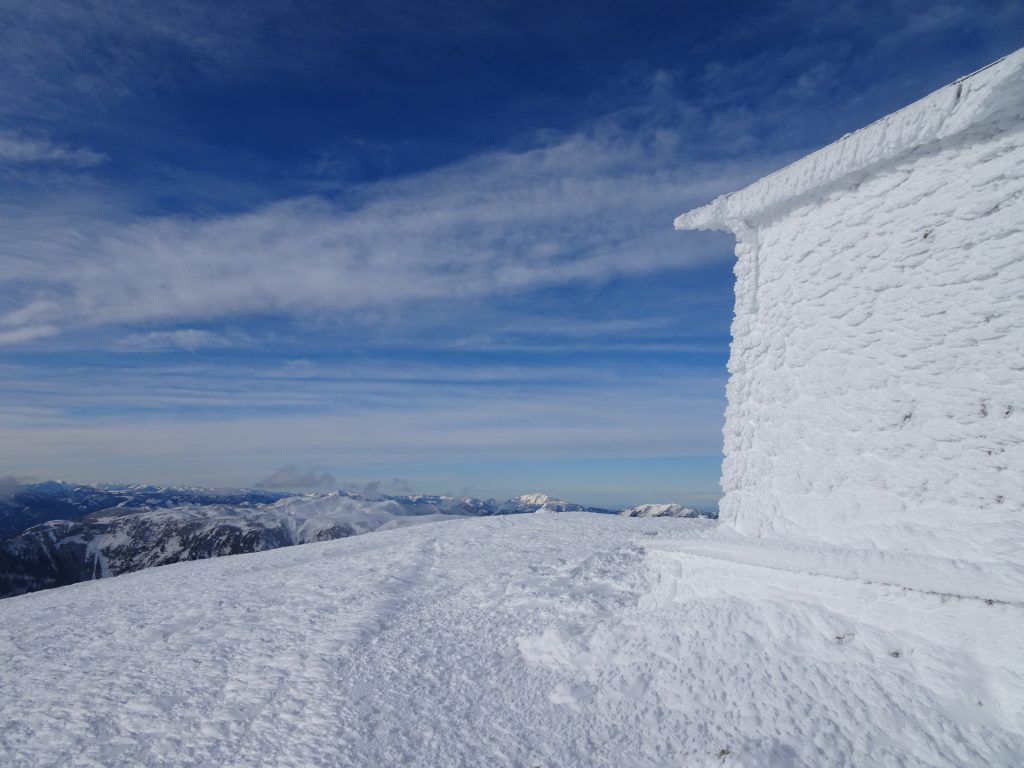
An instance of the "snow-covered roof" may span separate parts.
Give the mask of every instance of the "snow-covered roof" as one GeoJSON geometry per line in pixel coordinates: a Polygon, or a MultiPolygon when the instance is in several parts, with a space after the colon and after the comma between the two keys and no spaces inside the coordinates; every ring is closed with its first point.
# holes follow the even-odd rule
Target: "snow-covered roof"
{"type": "Polygon", "coordinates": [[[1022,121],[1024,117],[1024,49],[1020,49],[984,68],[964,77],[893,113],[769,175],[738,191],[721,196],[710,203],[683,214],[675,220],[675,228],[682,230],[735,230],[737,226],[774,209],[791,205],[830,186],[838,185],[881,164],[892,161],[926,144],[951,137],[970,128],[988,123],[1022,121]]]}

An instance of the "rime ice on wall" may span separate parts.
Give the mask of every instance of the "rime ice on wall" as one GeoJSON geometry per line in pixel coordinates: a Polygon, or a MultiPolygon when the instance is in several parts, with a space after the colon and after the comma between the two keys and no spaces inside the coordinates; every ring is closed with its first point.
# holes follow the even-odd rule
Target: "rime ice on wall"
{"type": "Polygon", "coordinates": [[[736,297],[725,434],[722,517],[746,534],[820,541],[1021,566],[1024,549],[1024,49],[741,190],[677,218],[677,229],[725,229],[737,235],[736,297]]]}

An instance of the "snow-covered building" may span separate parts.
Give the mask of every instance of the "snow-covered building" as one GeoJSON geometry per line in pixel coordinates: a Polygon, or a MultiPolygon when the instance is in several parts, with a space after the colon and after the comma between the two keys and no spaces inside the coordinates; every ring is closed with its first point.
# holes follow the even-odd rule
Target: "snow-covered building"
{"type": "Polygon", "coordinates": [[[744,534],[986,562],[1014,581],[1022,578],[1024,543],[1024,53],[1023,49],[742,189],[678,217],[677,229],[727,230],[736,236],[736,299],[725,432],[722,517],[744,534]]]}

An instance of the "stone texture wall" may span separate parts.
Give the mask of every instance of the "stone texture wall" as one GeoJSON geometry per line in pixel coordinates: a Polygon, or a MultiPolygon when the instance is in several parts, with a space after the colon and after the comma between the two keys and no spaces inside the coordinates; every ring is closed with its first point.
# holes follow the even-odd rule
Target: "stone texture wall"
{"type": "Polygon", "coordinates": [[[738,232],[737,299],[730,364],[722,514],[747,534],[796,536],[954,556],[1020,558],[1024,548],[1024,130],[989,137],[968,135],[903,160],[845,189],[738,232]]]}
{"type": "Polygon", "coordinates": [[[725,436],[722,517],[744,533],[1024,566],[1024,107],[1024,54],[1019,52],[979,79],[986,98],[968,101],[960,82],[844,140],[751,187],[680,218],[679,228],[725,228],[737,234],[736,299],[725,436]],[[894,137],[893,125],[912,138],[878,150],[878,143],[894,137]],[[955,130],[942,131],[943,111],[959,120],[955,130]],[[811,179],[813,168],[828,170],[825,179],[811,179]],[[919,128],[929,120],[940,128],[919,128]]]}

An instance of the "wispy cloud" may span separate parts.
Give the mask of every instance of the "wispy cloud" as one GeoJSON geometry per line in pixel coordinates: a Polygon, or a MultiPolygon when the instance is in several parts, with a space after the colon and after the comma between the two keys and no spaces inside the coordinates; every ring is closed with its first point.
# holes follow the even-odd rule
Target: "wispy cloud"
{"type": "MultiPolygon", "coordinates": [[[[404,403],[353,403],[322,414],[272,414],[183,418],[179,415],[123,417],[114,425],[107,419],[76,418],[55,423],[3,423],[5,439],[0,448],[0,464],[15,472],[51,473],[69,465],[85,469],[120,467],[123,474],[136,474],[138,466],[157,467],[168,477],[234,472],[294,457],[335,466],[358,466],[373,462],[395,466],[417,461],[460,462],[484,459],[549,459],[683,455],[713,455],[720,450],[722,395],[687,397],[677,381],[637,382],[630,388],[519,393],[424,392],[421,387],[406,387],[404,403]]],[[[398,400],[394,391],[386,398],[398,400]]]]}
{"type": "Polygon", "coordinates": [[[883,0],[867,3],[856,0],[833,0],[825,13],[819,0],[787,0],[753,16],[757,23],[739,23],[705,44],[703,68],[692,75],[715,127],[724,129],[721,137],[737,148],[800,147],[807,125],[813,126],[817,147],[886,114],[1021,45],[1024,6],[1017,0],[883,0]],[[784,48],[763,44],[765,40],[793,41],[794,30],[799,37],[784,48]],[[983,58],[979,59],[979,47],[965,41],[983,41],[983,58]]]}
{"type": "MultiPolygon", "coordinates": [[[[69,219],[59,211],[10,205],[0,211],[4,271],[0,276],[0,344],[22,343],[78,327],[207,325],[251,315],[349,319],[358,322],[401,315],[429,303],[468,301],[567,284],[593,282],[696,264],[725,255],[720,241],[680,238],[666,225],[679,211],[743,184],[804,150],[797,125],[828,84],[843,88],[838,72],[858,53],[851,40],[877,51],[922,34],[965,27],[979,32],[993,27],[987,14],[967,14],[962,5],[925,3],[884,4],[892,32],[884,39],[865,41],[853,34],[860,5],[843,1],[823,17],[812,3],[796,0],[762,19],[768,29],[806,20],[807,42],[782,55],[774,50],[710,62],[695,76],[700,88],[686,89],[684,77],[660,70],[646,76],[643,95],[632,106],[596,119],[573,132],[520,138],[521,149],[484,152],[440,168],[387,182],[351,185],[324,194],[289,198],[236,215],[129,218],[127,214],[69,219]],[[756,160],[728,160],[753,148],[760,149],[756,160]]],[[[148,45],[169,46],[218,71],[259,66],[239,29],[259,34],[276,15],[272,5],[255,5],[246,13],[190,4],[179,14],[141,4],[94,3],[86,12],[73,3],[50,1],[32,7],[24,23],[7,27],[7,52],[17,64],[12,81],[34,76],[59,85],[75,63],[67,52],[85,49],[92,33],[110,41],[121,82],[148,45]]],[[[84,167],[102,162],[101,153],[19,135],[0,135],[0,162],[51,162],[84,167]]],[[[216,347],[219,340],[162,329],[129,337],[126,346],[216,347]]],[[[720,51],[742,49],[756,28],[748,23],[715,43],[720,51]]],[[[480,34],[483,17],[457,13],[458,25],[480,34]]],[[[995,18],[1009,18],[1008,3],[994,2],[995,18]]]]}
{"type": "Polygon", "coordinates": [[[49,325],[28,325],[21,325],[10,330],[0,330],[0,345],[15,344],[36,340],[53,336],[58,334],[60,330],[57,326],[49,325]]]}
{"type": "Polygon", "coordinates": [[[180,349],[193,352],[203,349],[221,349],[242,346],[251,343],[251,336],[238,332],[226,333],[190,328],[165,331],[156,331],[139,334],[131,334],[119,340],[116,344],[116,348],[126,351],[145,352],[160,351],[170,349],[180,349]]]}
{"type": "Polygon", "coordinates": [[[7,423],[15,416],[20,423],[52,424],[61,418],[70,423],[116,407],[122,414],[133,413],[142,418],[157,418],[169,414],[208,419],[210,408],[233,418],[256,412],[321,414],[364,409],[404,410],[442,402],[489,402],[508,396],[529,399],[581,397],[581,402],[604,393],[641,387],[690,401],[721,398],[725,371],[684,368],[684,363],[649,365],[640,378],[632,367],[555,366],[489,365],[477,362],[458,365],[446,360],[433,364],[415,364],[401,361],[337,364],[273,365],[257,360],[244,363],[157,364],[139,368],[131,364],[110,365],[106,360],[93,365],[64,365],[61,376],[54,376],[48,366],[0,365],[0,375],[8,384],[0,393],[0,422],[7,423]]]}
{"type": "Polygon", "coordinates": [[[288,464],[279,468],[266,477],[256,483],[255,487],[274,489],[297,490],[323,490],[337,487],[337,482],[333,474],[324,467],[313,466],[309,465],[288,464]]]}
{"type": "Polygon", "coordinates": [[[0,132],[0,165],[6,164],[19,165],[34,163],[51,163],[80,168],[89,168],[103,164],[108,158],[103,154],[89,149],[73,147],[38,138],[32,138],[9,132],[0,132]]]}
{"type": "MultiPolygon", "coordinates": [[[[683,169],[676,138],[665,130],[629,131],[611,119],[593,128],[527,151],[491,152],[423,174],[355,188],[342,198],[306,197],[287,200],[244,214],[203,219],[184,217],[152,219],[128,223],[76,220],[73,238],[59,221],[42,244],[38,228],[27,234],[34,247],[9,239],[8,270],[0,276],[0,285],[10,287],[0,305],[0,332],[14,336],[28,327],[66,328],[163,322],[178,325],[254,314],[314,317],[321,315],[397,315],[426,300],[458,301],[699,264],[727,256],[717,239],[682,241],[666,223],[680,209],[754,177],[763,165],[721,163],[683,169]]],[[[179,334],[149,337],[167,343],[186,337],[179,334]]],[[[212,340],[196,335],[196,345],[212,340]]]]}
{"type": "Polygon", "coordinates": [[[0,500],[6,500],[24,488],[23,484],[15,478],[11,476],[0,477],[0,500]]]}
{"type": "MultiPolygon", "coordinates": [[[[259,71],[271,77],[300,73],[325,62],[364,81],[376,76],[352,53],[353,43],[386,30],[390,39],[407,43],[430,36],[454,39],[467,35],[500,34],[502,28],[491,20],[494,2],[466,3],[450,0],[427,3],[362,2],[324,3],[319,0],[297,0],[284,4],[262,0],[184,1],[172,4],[142,0],[15,0],[0,6],[0,114],[31,113],[42,116],[85,111],[92,105],[142,93],[175,88],[183,77],[210,82],[238,81],[259,71]],[[167,67],[167,58],[173,58],[181,66],[167,67]]],[[[388,53],[393,60],[401,58],[404,48],[399,42],[388,53]]],[[[404,65],[414,69],[416,61],[408,60],[404,65]]]]}
{"type": "Polygon", "coordinates": [[[136,367],[72,366],[57,378],[47,370],[8,365],[0,368],[4,380],[17,383],[0,391],[0,464],[10,472],[43,472],[87,461],[110,467],[160,466],[167,476],[192,476],[203,466],[242,472],[246,467],[291,465],[338,466],[364,465],[368,462],[459,461],[503,456],[534,459],[596,456],[705,455],[719,452],[725,371],[696,371],[682,367],[606,370],[570,366],[545,370],[508,366],[405,365],[399,362],[343,366],[309,365],[303,377],[294,377],[294,368],[253,362],[245,365],[197,365],[136,367]],[[107,416],[114,408],[119,415],[115,424],[107,416]]]}

